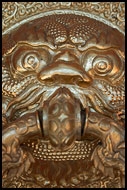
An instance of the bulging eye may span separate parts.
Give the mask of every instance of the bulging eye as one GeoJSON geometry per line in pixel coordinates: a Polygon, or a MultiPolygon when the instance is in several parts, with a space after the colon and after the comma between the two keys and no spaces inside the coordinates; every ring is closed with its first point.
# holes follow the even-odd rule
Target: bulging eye
{"type": "Polygon", "coordinates": [[[100,56],[98,56],[94,58],[92,64],[92,68],[93,68],[95,73],[98,75],[104,76],[111,72],[113,67],[113,65],[111,59],[108,57],[100,56]]]}
{"type": "Polygon", "coordinates": [[[14,52],[11,56],[12,68],[12,72],[16,74],[17,72],[24,75],[27,71],[27,73],[32,72],[38,73],[49,61],[50,57],[50,53],[46,50],[42,48],[38,47],[33,47],[29,45],[22,45],[18,47],[17,47],[14,52]]]}
{"type": "Polygon", "coordinates": [[[39,61],[39,56],[34,53],[30,53],[26,55],[25,55],[23,60],[23,64],[24,68],[28,68],[28,70],[35,70],[39,67],[40,59],[39,61]]]}
{"type": "Polygon", "coordinates": [[[119,51],[116,49],[102,49],[92,48],[84,52],[84,53],[81,60],[81,63],[86,72],[88,72],[91,77],[98,78],[98,77],[100,78],[102,77],[113,82],[114,84],[124,73],[124,61],[122,56],[121,55],[120,51],[119,51]]]}
{"type": "Polygon", "coordinates": [[[15,52],[14,56],[13,57],[13,65],[14,69],[17,73],[18,70],[20,73],[31,71],[36,71],[40,65],[41,56],[40,55],[37,51],[31,51],[27,49],[26,51],[22,51],[18,52],[20,51],[15,52]]]}

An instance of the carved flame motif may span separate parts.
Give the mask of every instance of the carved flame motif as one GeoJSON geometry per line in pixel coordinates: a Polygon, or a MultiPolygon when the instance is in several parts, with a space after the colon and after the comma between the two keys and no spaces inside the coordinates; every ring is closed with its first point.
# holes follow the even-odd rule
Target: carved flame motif
{"type": "MultiPolygon", "coordinates": [[[[89,158],[90,163],[100,172],[105,176],[114,179],[120,174],[122,182],[120,186],[124,187],[125,163],[124,119],[125,115],[124,111],[125,99],[124,80],[125,76],[124,71],[125,67],[124,56],[124,36],[116,29],[114,29],[96,20],[84,16],[72,14],[55,14],[57,15],[46,16],[21,25],[11,32],[3,36],[2,85],[2,94],[3,92],[2,107],[3,133],[2,138],[3,158],[2,156],[3,170],[3,184],[7,187],[7,180],[15,177],[19,180],[20,175],[27,175],[34,164],[38,163],[38,168],[44,165],[45,161],[50,161],[46,167],[45,171],[54,167],[58,169],[56,180],[53,176],[52,172],[46,176],[45,183],[47,183],[47,187],[53,187],[49,181],[55,181],[57,188],[61,183],[65,188],[67,185],[66,178],[73,173],[74,164],[68,162],[71,160],[82,164],[86,164],[85,159],[89,158]],[[91,150],[87,152],[88,147],[81,149],[78,144],[85,146],[87,140],[91,150]],[[70,151],[74,149],[77,154],[71,156],[70,151]],[[63,162],[68,169],[66,173],[63,168],[63,162]],[[47,145],[51,148],[42,148],[43,145],[47,145]],[[95,142],[94,147],[89,143],[95,142]],[[64,171],[66,175],[60,175],[64,171]],[[57,161],[60,162],[57,167],[57,161]],[[70,155],[67,158],[66,154],[70,155]],[[34,147],[35,143],[37,148],[34,147]],[[40,163],[36,160],[39,159],[40,163]]],[[[72,180],[68,182],[70,186],[74,184],[80,187],[86,183],[84,178],[81,178],[81,185],[72,176],[72,180]]],[[[82,176],[85,171],[85,169],[79,167],[82,176]]],[[[37,169],[34,169],[32,175],[35,175],[37,169]]],[[[46,186],[42,182],[39,187],[46,186]]],[[[36,187],[35,183],[32,187],[36,187]]]]}

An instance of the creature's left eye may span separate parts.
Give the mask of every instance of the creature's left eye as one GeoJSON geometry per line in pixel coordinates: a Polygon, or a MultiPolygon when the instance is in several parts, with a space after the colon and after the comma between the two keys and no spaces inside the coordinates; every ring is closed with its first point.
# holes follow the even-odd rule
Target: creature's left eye
{"type": "Polygon", "coordinates": [[[92,67],[94,70],[94,71],[97,75],[104,76],[108,74],[110,72],[111,72],[113,66],[112,65],[112,60],[111,62],[110,58],[107,58],[103,56],[96,56],[93,60],[92,67]]]}
{"type": "Polygon", "coordinates": [[[122,56],[122,54],[120,54],[120,52],[112,48],[113,49],[101,50],[96,48],[92,48],[83,53],[82,60],[83,61],[81,61],[85,70],[93,77],[95,78],[99,78],[103,77],[103,79],[107,79],[113,82],[117,81],[123,74],[124,72],[124,60],[122,56]]]}

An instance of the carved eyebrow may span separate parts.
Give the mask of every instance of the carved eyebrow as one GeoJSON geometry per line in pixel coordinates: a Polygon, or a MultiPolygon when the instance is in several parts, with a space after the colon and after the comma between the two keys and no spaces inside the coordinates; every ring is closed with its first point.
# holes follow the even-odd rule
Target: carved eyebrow
{"type": "Polygon", "coordinates": [[[85,53],[86,53],[92,50],[98,51],[102,51],[102,52],[111,50],[115,52],[116,54],[116,52],[121,55],[123,56],[123,52],[120,51],[118,47],[111,47],[103,48],[105,47],[101,48],[100,48],[96,46],[91,46],[93,47],[90,47],[86,49],[83,51],[80,52],[85,53]]]}
{"type": "Polygon", "coordinates": [[[36,47],[37,47],[40,48],[38,47],[43,48],[41,47],[52,50],[56,50],[58,48],[56,46],[52,46],[52,45],[45,42],[44,43],[34,42],[20,41],[18,42],[17,43],[17,44],[6,52],[3,56],[4,58],[4,56],[8,56],[9,55],[19,47],[23,45],[33,47],[31,48],[36,47]]]}
{"type": "Polygon", "coordinates": [[[46,42],[41,43],[43,42],[29,42],[25,41],[27,42],[23,41],[24,42],[21,41],[19,42],[18,43],[22,45],[25,44],[23,45],[28,45],[32,47],[45,47],[49,49],[53,50],[57,49],[57,47],[50,44],[46,42]]]}
{"type": "MultiPolygon", "coordinates": [[[[4,57],[8,56],[19,47],[23,45],[32,47],[33,49],[33,47],[44,48],[49,50],[49,48],[52,52],[52,50],[56,51],[58,50],[58,46],[54,46],[46,42],[41,43],[43,42],[38,43],[40,42],[32,42],[24,41],[20,41],[18,42],[17,43],[17,44],[6,52],[3,56],[4,57]]],[[[86,50],[86,52],[92,49],[104,51],[109,50],[114,50],[118,52],[123,55],[123,54],[119,49],[117,46],[107,46],[107,47],[102,46],[95,44],[97,45],[92,44],[92,46],[88,47],[89,46],[79,47],[80,46],[76,47],[75,46],[68,44],[70,45],[66,44],[72,48],[76,48],[80,53],[84,53],[86,50]]],[[[59,48],[62,48],[64,46],[65,48],[65,45],[61,45],[63,46],[59,46],[59,48]]]]}
{"type": "Polygon", "coordinates": [[[78,50],[82,52],[85,51],[92,49],[100,50],[104,51],[102,50],[106,51],[104,50],[114,49],[112,50],[116,49],[114,50],[119,50],[119,47],[117,46],[110,46],[112,45],[108,46],[102,46],[97,44],[95,45],[93,44],[90,46],[78,47],[78,50]]]}

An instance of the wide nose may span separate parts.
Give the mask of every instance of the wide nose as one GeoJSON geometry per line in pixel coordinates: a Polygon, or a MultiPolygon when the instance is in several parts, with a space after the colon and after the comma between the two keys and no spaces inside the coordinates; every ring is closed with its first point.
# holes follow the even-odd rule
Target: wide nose
{"type": "Polygon", "coordinates": [[[38,74],[38,78],[41,83],[48,84],[66,84],[75,85],[75,84],[81,87],[87,87],[91,84],[92,80],[92,79],[84,69],[81,65],[78,64],[78,59],[73,56],[70,55],[66,53],[65,53],[58,56],[56,58],[51,65],[47,66],[41,70],[42,71],[38,74]]]}

